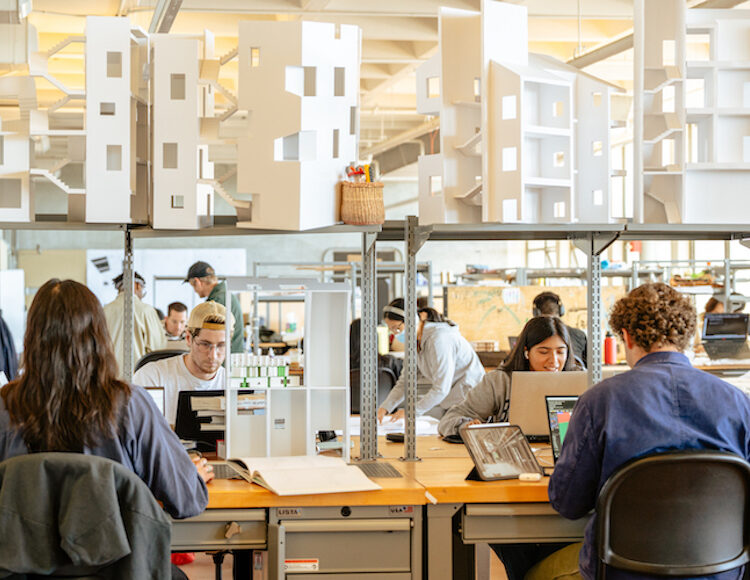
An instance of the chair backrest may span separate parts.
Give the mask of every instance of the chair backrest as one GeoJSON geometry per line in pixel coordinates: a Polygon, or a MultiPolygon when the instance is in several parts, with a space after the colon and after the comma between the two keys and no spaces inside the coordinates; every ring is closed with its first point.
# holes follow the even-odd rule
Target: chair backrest
{"type": "Polygon", "coordinates": [[[661,576],[699,576],[715,574],[738,567],[748,562],[749,552],[747,523],[750,492],[750,464],[738,456],[717,451],[698,450],[655,454],[628,463],[613,474],[601,489],[597,504],[597,539],[599,562],[597,578],[604,578],[607,566],[642,574],[661,576]]]}
{"type": "Polygon", "coordinates": [[[186,353],[189,351],[182,349],[164,349],[162,350],[157,350],[149,352],[142,356],[137,362],[134,368],[134,372],[138,370],[145,365],[152,362],[186,353]]]}
{"type": "Polygon", "coordinates": [[[3,531],[0,543],[0,577],[20,575],[75,578],[98,576],[114,579],[153,577],[168,577],[170,573],[169,559],[171,532],[171,522],[154,498],[146,484],[124,465],[105,458],[75,453],[36,453],[12,458],[0,463],[0,527],[3,531]]]}
{"type": "MultiPolygon", "coordinates": [[[[384,367],[378,367],[378,384],[377,405],[381,404],[385,399],[397,381],[395,374],[390,368],[384,367]]],[[[351,406],[351,413],[356,414],[360,414],[361,400],[361,382],[360,369],[350,369],[350,376],[351,406]]]]}

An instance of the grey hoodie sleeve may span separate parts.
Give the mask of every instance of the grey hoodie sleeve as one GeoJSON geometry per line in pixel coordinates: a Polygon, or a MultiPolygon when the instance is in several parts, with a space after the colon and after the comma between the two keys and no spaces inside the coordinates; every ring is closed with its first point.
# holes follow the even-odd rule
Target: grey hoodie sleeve
{"type": "Polygon", "coordinates": [[[502,410],[504,405],[510,394],[510,375],[503,370],[495,370],[485,375],[483,379],[474,387],[470,390],[462,402],[450,408],[441,419],[438,428],[440,435],[444,436],[456,434],[461,425],[473,419],[484,421],[491,416],[495,418],[502,410]]]}

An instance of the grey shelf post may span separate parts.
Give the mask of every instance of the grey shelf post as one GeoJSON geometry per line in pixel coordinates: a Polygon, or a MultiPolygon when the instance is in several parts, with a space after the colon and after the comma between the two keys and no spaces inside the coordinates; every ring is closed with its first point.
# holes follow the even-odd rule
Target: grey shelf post
{"type": "Polygon", "coordinates": [[[416,452],[416,410],[417,388],[417,330],[415,323],[417,318],[416,301],[416,278],[417,274],[416,259],[416,254],[429,236],[429,231],[419,227],[417,216],[407,216],[404,233],[407,253],[405,267],[406,289],[404,298],[405,302],[405,316],[406,348],[404,365],[406,402],[405,409],[405,455],[401,460],[408,461],[419,461],[416,452]]]}
{"type": "Polygon", "coordinates": [[[126,227],[124,231],[123,287],[124,297],[123,324],[123,366],[122,373],[125,381],[130,382],[132,378],[133,370],[133,347],[134,325],[134,283],[133,250],[132,238],[130,229],[126,227]]]}
{"type": "MultiPolygon", "coordinates": [[[[257,291],[253,293],[253,302],[251,326],[252,332],[252,353],[257,356],[261,354],[260,345],[260,334],[259,336],[260,327],[258,305],[258,293],[257,291]]],[[[258,262],[253,262],[252,273],[252,278],[258,278],[258,262]]],[[[281,324],[281,320],[280,318],[279,324],[281,324]]],[[[267,319],[267,324],[270,324],[267,319]]]]}
{"type": "MultiPolygon", "coordinates": [[[[731,312],[730,301],[731,291],[734,286],[732,279],[732,270],[728,252],[728,248],[725,249],[724,270],[724,285],[723,292],[724,312],[731,312]]],[[[728,246],[728,241],[724,243],[728,246]]]]}
{"type": "Polygon", "coordinates": [[[593,232],[583,237],[573,237],[573,242],[577,248],[586,253],[588,262],[587,275],[588,330],[587,352],[589,387],[601,381],[602,353],[602,341],[601,266],[601,253],[609,247],[619,236],[619,232],[612,234],[604,234],[593,232]]]}
{"type": "MultiPolygon", "coordinates": [[[[352,318],[354,318],[356,313],[356,296],[358,268],[359,264],[356,262],[350,262],[350,276],[351,292],[350,305],[352,318]]],[[[362,282],[362,287],[361,292],[364,293],[364,271],[359,275],[362,282]]],[[[364,242],[364,237],[369,234],[363,234],[363,244],[364,242]]],[[[363,260],[362,265],[363,270],[365,265],[363,260]]],[[[364,261],[364,253],[362,258],[364,261]]]]}
{"type": "MultiPolygon", "coordinates": [[[[378,388],[376,311],[377,307],[376,286],[376,233],[362,233],[361,308],[361,319],[360,392],[360,459],[364,461],[373,460],[378,456],[377,443],[377,396],[378,388]]],[[[352,271],[353,286],[356,286],[356,274],[352,271]]]]}

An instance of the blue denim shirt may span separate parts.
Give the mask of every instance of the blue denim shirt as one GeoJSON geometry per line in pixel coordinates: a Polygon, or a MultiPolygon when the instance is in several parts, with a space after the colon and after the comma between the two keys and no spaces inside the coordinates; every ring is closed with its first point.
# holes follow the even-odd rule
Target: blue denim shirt
{"type": "MultiPolygon", "coordinates": [[[[713,449],[733,453],[750,460],[750,400],[742,391],[710,374],[693,368],[683,354],[675,352],[655,352],[645,356],[629,371],[603,381],[586,392],[579,400],[575,408],[559,459],[549,483],[549,495],[552,506],[565,517],[573,519],[582,517],[594,508],[599,491],[610,475],[628,460],[660,451],[686,449],[713,449]]],[[[587,525],[579,563],[583,578],[594,579],[596,570],[595,517],[587,525]]],[[[611,569],[608,576],[614,579],[645,578],[611,569]]],[[[709,577],[720,580],[740,578],[740,571],[732,571],[709,577]]]]}

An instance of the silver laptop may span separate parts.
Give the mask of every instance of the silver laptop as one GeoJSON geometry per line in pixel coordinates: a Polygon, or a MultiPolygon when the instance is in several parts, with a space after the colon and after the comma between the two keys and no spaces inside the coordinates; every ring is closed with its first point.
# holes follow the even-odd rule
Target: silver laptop
{"type": "Polygon", "coordinates": [[[511,378],[511,393],[508,419],[511,424],[518,425],[526,436],[546,440],[549,436],[549,428],[545,397],[557,395],[579,396],[588,388],[588,375],[587,371],[551,372],[514,371],[511,378]]]}

